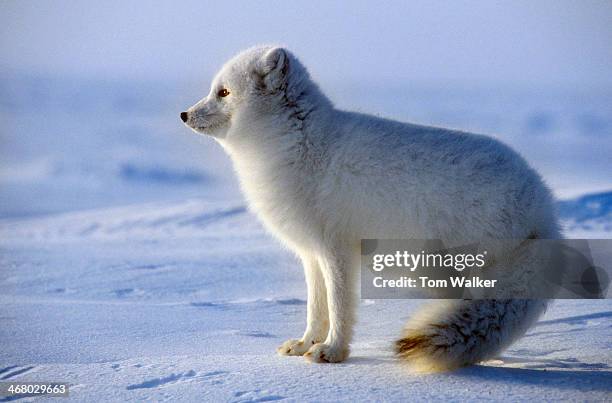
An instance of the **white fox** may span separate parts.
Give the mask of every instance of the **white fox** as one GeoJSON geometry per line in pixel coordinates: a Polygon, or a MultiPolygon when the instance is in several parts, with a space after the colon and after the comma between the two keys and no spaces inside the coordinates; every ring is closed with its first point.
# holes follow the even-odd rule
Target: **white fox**
{"type": "MultiPolygon", "coordinates": [[[[354,321],[361,238],[386,238],[439,239],[447,245],[464,240],[550,238],[560,237],[551,194],[538,175],[519,155],[503,144],[488,137],[445,129],[398,122],[369,115],[337,110],[311,79],[305,68],[292,53],[282,47],[257,47],[242,52],[225,64],[214,80],[209,95],[181,114],[181,119],[196,132],[213,136],[231,156],[244,193],[252,209],[270,231],[299,256],[303,263],[308,290],[307,326],[302,338],[287,341],[277,349],[281,355],[302,355],[314,362],[340,362],[348,357],[354,321]]],[[[407,324],[401,339],[395,344],[398,355],[421,370],[448,370],[490,359],[522,335],[546,308],[546,300],[451,300],[433,303],[407,324]]]]}

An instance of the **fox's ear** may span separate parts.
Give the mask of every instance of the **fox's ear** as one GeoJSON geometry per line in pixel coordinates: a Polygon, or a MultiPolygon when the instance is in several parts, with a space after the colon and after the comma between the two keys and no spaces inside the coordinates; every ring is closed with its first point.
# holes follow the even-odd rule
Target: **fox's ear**
{"type": "Polygon", "coordinates": [[[257,72],[262,77],[265,87],[269,90],[274,91],[280,89],[286,84],[289,67],[289,58],[286,50],[282,48],[278,47],[269,50],[264,54],[257,65],[257,72]]]}

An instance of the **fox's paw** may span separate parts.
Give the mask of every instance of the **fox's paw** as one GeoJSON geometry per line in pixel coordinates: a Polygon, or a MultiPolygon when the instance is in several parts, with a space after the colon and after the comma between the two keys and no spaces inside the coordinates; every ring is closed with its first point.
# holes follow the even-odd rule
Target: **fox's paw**
{"type": "Polygon", "coordinates": [[[314,343],[307,343],[301,340],[291,339],[284,342],[281,346],[277,348],[277,352],[279,355],[290,356],[301,356],[305,354],[314,343]]]}
{"type": "Polygon", "coordinates": [[[321,343],[317,343],[310,347],[310,349],[303,355],[306,359],[312,362],[323,363],[334,363],[344,361],[348,357],[349,353],[349,348],[347,347],[332,346],[327,344],[321,343]]]}

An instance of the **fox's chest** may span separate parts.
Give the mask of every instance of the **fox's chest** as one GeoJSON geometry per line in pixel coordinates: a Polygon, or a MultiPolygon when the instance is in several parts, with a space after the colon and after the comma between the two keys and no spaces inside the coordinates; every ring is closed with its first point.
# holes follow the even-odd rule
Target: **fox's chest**
{"type": "Polygon", "coordinates": [[[239,173],[241,188],[246,197],[250,207],[268,230],[288,244],[298,247],[304,244],[313,242],[314,234],[322,231],[322,224],[317,218],[315,192],[310,181],[306,180],[298,173],[285,169],[285,172],[272,169],[264,170],[250,169],[239,173]]]}

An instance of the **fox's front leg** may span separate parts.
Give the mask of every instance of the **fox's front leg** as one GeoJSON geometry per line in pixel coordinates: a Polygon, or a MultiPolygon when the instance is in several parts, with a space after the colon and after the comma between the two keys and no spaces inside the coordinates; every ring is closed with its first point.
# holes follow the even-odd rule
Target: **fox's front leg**
{"type": "Polygon", "coordinates": [[[308,351],[314,344],[324,341],[328,333],[329,325],[326,288],[323,276],[318,261],[314,256],[302,257],[308,291],[307,314],[307,326],[303,336],[300,340],[292,339],[288,340],[277,349],[277,352],[282,355],[302,355],[308,351]]]}
{"type": "Polygon", "coordinates": [[[304,356],[309,360],[316,362],[339,362],[345,360],[349,354],[349,345],[353,331],[356,295],[354,290],[355,272],[355,262],[350,260],[350,254],[333,252],[320,259],[320,265],[326,285],[330,327],[326,339],[321,343],[314,344],[304,356]]]}

